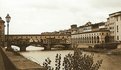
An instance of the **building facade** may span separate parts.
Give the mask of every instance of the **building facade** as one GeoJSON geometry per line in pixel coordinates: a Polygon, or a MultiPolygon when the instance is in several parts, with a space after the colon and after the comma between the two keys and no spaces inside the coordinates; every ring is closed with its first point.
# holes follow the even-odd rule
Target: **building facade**
{"type": "Polygon", "coordinates": [[[106,28],[109,30],[110,30],[111,41],[113,42],[117,41],[121,41],[121,11],[117,12],[116,12],[108,15],[110,16],[107,18],[106,28]]]}
{"type": "Polygon", "coordinates": [[[72,41],[72,44],[84,45],[93,46],[96,44],[105,43],[109,42],[109,39],[110,31],[106,29],[105,24],[105,22],[95,23],[97,24],[92,24],[91,22],[87,22],[85,25],[77,27],[77,29],[75,29],[72,33],[71,37],[72,41]]]}
{"type": "Polygon", "coordinates": [[[80,45],[85,44],[89,46],[92,44],[92,45],[104,43],[108,43],[111,42],[109,43],[117,42],[121,42],[121,11],[117,12],[116,12],[108,15],[110,16],[108,17],[106,22],[102,22],[93,24],[91,22],[87,22],[85,25],[77,27],[77,25],[72,25],[71,27],[72,31],[71,34],[72,34],[71,36],[72,40],[72,44],[79,44],[77,45],[82,44],[80,45]]]}
{"type": "Polygon", "coordinates": [[[5,33],[5,28],[3,27],[5,27],[4,23],[6,22],[4,21],[3,21],[1,17],[0,18],[0,45],[4,45],[5,41],[5,35],[4,31],[5,33]]]}

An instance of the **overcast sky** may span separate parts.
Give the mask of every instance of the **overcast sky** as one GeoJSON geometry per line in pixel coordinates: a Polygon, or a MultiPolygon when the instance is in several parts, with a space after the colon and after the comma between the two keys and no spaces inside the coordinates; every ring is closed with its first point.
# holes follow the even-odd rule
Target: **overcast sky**
{"type": "Polygon", "coordinates": [[[77,26],[83,25],[87,22],[89,21],[93,23],[97,23],[99,22],[106,21],[106,19],[108,16],[110,14],[114,12],[121,11],[121,0],[0,0],[0,15],[4,21],[6,16],[8,12],[9,13],[11,17],[10,26],[10,34],[39,34],[42,32],[49,32],[61,30],[70,28],[70,25],[75,24],[79,25],[77,26]]]}

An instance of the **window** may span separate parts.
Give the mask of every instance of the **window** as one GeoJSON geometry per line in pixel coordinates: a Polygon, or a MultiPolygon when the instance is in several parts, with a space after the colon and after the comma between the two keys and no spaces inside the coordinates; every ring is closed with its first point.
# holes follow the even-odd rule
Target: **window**
{"type": "Polygon", "coordinates": [[[118,25],[117,27],[117,33],[118,31],[118,25]]]}
{"type": "Polygon", "coordinates": [[[119,40],[119,36],[117,36],[117,40],[119,40]]]}
{"type": "Polygon", "coordinates": [[[101,34],[104,35],[104,33],[101,34]]]}
{"type": "Polygon", "coordinates": [[[109,27],[109,29],[114,29],[114,27],[109,27]]]}
{"type": "Polygon", "coordinates": [[[101,42],[104,43],[104,41],[101,42]]]}
{"type": "Polygon", "coordinates": [[[118,21],[118,17],[116,17],[117,22],[118,21]]]}
{"type": "Polygon", "coordinates": [[[111,27],[108,28],[111,29],[111,27]]]}

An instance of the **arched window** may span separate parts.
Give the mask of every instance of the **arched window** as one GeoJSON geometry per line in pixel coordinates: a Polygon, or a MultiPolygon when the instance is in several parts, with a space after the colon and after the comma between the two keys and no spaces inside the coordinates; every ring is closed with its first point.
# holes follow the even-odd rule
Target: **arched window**
{"type": "Polygon", "coordinates": [[[87,43],[89,43],[89,37],[87,37],[87,43]]]}
{"type": "Polygon", "coordinates": [[[99,43],[99,36],[97,36],[97,43],[99,43]]]}
{"type": "Polygon", "coordinates": [[[87,37],[85,37],[85,43],[87,43],[87,37]]]}
{"type": "Polygon", "coordinates": [[[82,43],[84,43],[84,37],[82,37],[82,43]]]}
{"type": "Polygon", "coordinates": [[[109,41],[109,36],[105,36],[105,43],[108,43],[109,41]]]}
{"type": "Polygon", "coordinates": [[[92,41],[93,44],[93,35],[91,39],[92,41]]]}
{"type": "Polygon", "coordinates": [[[89,43],[91,43],[91,37],[89,37],[89,43]]]}
{"type": "Polygon", "coordinates": [[[94,43],[96,43],[96,37],[94,35],[94,43]]]}

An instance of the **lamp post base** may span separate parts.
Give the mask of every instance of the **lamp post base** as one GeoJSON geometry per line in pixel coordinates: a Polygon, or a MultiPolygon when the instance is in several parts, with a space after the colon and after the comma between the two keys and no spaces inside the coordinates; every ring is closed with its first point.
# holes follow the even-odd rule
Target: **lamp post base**
{"type": "Polygon", "coordinates": [[[14,50],[10,47],[8,47],[7,46],[6,51],[12,51],[14,50]]]}
{"type": "Polygon", "coordinates": [[[10,44],[7,44],[6,52],[7,51],[13,51],[13,49],[12,49],[10,44]]]}

